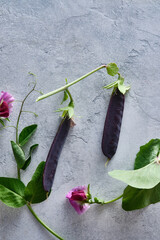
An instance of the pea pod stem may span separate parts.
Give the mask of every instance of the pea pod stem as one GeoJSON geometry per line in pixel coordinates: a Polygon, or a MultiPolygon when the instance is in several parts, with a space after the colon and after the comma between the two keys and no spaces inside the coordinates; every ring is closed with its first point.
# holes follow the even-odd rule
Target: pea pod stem
{"type": "Polygon", "coordinates": [[[50,228],[38,217],[34,211],[29,203],[28,202],[27,206],[29,210],[32,214],[43,227],[47,229],[50,233],[56,237],[61,240],[65,240],[62,238],[50,228]]]}
{"type": "Polygon", "coordinates": [[[77,83],[87,77],[103,68],[107,68],[107,65],[102,65],[97,68],[91,71],[77,79],[72,82],[65,85],[61,87],[56,90],[50,92],[41,96],[36,99],[37,102],[50,96],[65,90],[69,87],[77,83]]]}
{"type": "Polygon", "coordinates": [[[67,88],[66,91],[68,94],[70,98],[70,102],[73,102],[74,103],[72,96],[69,90],[67,88]]]}

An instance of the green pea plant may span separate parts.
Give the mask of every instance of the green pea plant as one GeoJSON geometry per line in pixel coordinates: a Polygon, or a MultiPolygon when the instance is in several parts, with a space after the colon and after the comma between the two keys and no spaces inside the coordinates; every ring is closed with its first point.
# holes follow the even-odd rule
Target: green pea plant
{"type": "MultiPolygon", "coordinates": [[[[153,139],[143,146],[140,147],[140,151],[138,152],[136,157],[134,166],[134,170],[125,171],[123,170],[115,170],[109,173],[110,176],[124,182],[129,185],[125,189],[122,195],[110,201],[105,203],[109,203],[117,200],[122,198],[122,208],[127,211],[143,208],[149,205],[160,201],[160,143],[160,139],[153,139]]],[[[38,97],[36,101],[39,101],[65,90],[87,77],[103,68],[106,68],[108,74],[112,76],[118,75],[118,80],[104,87],[104,88],[108,89],[114,87],[113,94],[116,88],[124,95],[128,89],[129,90],[130,86],[124,86],[124,78],[120,75],[118,67],[115,63],[110,63],[107,65],[103,65],[97,68],[77,79],[70,83],[66,83],[68,84],[48,93],[38,97]]],[[[105,201],[94,201],[89,197],[92,195],[84,192],[83,188],[77,188],[72,191],[66,196],[71,202],[76,200],[76,204],[80,204],[81,208],[83,204],[89,204],[93,203],[104,204],[105,201]],[[84,198],[80,195],[83,193],[84,194],[84,198]]],[[[116,132],[112,129],[114,134],[116,132]]]]}
{"type": "MultiPolygon", "coordinates": [[[[60,108],[56,111],[62,111],[62,121],[55,137],[58,141],[53,140],[50,153],[52,152],[52,156],[48,155],[48,162],[41,161],[28,184],[25,186],[21,179],[22,172],[27,169],[31,162],[33,152],[38,147],[38,143],[30,146],[29,155],[25,151],[25,146],[30,140],[37,128],[37,124],[34,124],[24,127],[19,134],[19,124],[22,112],[26,112],[23,109],[25,102],[32,92],[36,91],[36,85],[37,81],[35,80],[33,87],[25,97],[21,103],[20,111],[18,115],[15,130],[16,134],[15,141],[11,140],[11,145],[14,157],[17,164],[17,178],[0,177],[0,200],[9,207],[18,208],[24,206],[26,206],[38,222],[55,237],[61,240],[64,240],[43,222],[37,215],[32,208],[32,204],[36,204],[46,200],[50,195],[58,158],[64,143],[64,138],[66,138],[70,127],[71,122],[73,126],[72,118],[74,113],[74,104],[73,99],[68,88],[94,73],[104,68],[106,68],[108,74],[112,76],[118,75],[118,80],[104,87],[107,89],[114,87],[110,101],[106,119],[117,119],[119,112],[119,104],[115,108],[115,103],[118,104],[118,98],[121,102],[121,115],[119,122],[115,122],[116,124],[105,122],[105,129],[104,133],[108,134],[108,129],[110,129],[115,138],[111,138],[112,142],[116,143],[116,147],[113,149],[109,142],[107,148],[105,144],[105,138],[103,138],[104,149],[109,160],[115,154],[119,137],[119,131],[117,133],[117,126],[120,129],[124,103],[123,95],[129,90],[130,86],[124,86],[124,78],[120,75],[118,67],[115,63],[109,63],[111,64],[101,66],[95,69],[70,83],[66,82],[65,86],[58,88],[58,89],[38,97],[37,101],[41,100],[64,90],[63,104],[69,97],[70,101],[67,107],[60,108]],[[50,166],[50,159],[54,156],[52,164],[50,166]],[[49,171],[51,171],[52,175],[50,178],[49,171]],[[45,168],[47,173],[48,174],[44,175],[45,168]],[[47,177],[44,182],[43,176],[47,177]],[[115,109],[111,109],[113,105],[115,109]],[[53,170],[49,168],[53,166],[53,170]]],[[[123,194],[109,201],[103,201],[95,197],[93,199],[90,191],[90,184],[87,186],[80,186],[71,190],[66,196],[70,203],[74,207],[78,214],[82,214],[89,209],[90,205],[95,204],[99,204],[100,205],[112,203],[122,198],[122,208],[127,211],[143,208],[149,205],[160,201],[160,139],[153,139],[141,147],[135,158],[134,170],[115,170],[109,173],[110,176],[124,182],[129,185],[124,190],[123,194]]],[[[0,122],[4,129],[5,127],[2,117],[8,119],[13,99],[10,95],[10,101],[7,102],[7,98],[5,92],[1,92],[4,98],[0,97],[0,122]]]]}
{"type": "MultiPolygon", "coordinates": [[[[61,237],[45,224],[37,215],[32,208],[32,204],[36,204],[46,200],[49,194],[44,190],[42,181],[45,162],[43,161],[39,164],[27,186],[22,182],[21,177],[21,172],[27,169],[31,162],[32,156],[33,151],[38,147],[38,144],[33,144],[35,145],[30,146],[29,154],[27,155],[24,151],[24,146],[28,143],[35,132],[37,128],[37,124],[34,124],[27,126],[21,130],[19,134],[19,124],[22,113],[27,111],[23,111],[23,107],[25,102],[32,92],[36,91],[36,79],[33,86],[33,87],[27,94],[21,103],[20,112],[19,112],[15,128],[16,130],[16,134],[15,141],[11,141],[11,145],[13,152],[14,157],[17,164],[17,178],[4,177],[0,177],[0,200],[5,204],[10,207],[14,208],[18,208],[26,206],[38,222],[53,235],[58,239],[63,240],[63,238],[61,237]]],[[[7,126],[1,125],[5,128],[7,126]]],[[[32,113],[34,112],[28,111],[32,113]]],[[[35,74],[30,74],[33,75],[35,74]]]]}

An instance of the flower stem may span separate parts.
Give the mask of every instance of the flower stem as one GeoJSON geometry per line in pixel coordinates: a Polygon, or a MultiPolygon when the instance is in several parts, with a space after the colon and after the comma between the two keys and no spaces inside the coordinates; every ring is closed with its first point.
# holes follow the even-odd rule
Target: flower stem
{"type": "Polygon", "coordinates": [[[104,204],[106,204],[114,202],[123,197],[123,194],[120,195],[120,196],[114,199],[103,203],[104,204]]]}
{"type": "Polygon", "coordinates": [[[30,211],[32,214],[44,228],[46,228],[50,233],[56,237],[61,240],[65,240],[57,234],[43,222],[36,214],[33,210],[30,204],[28,202],[27,206],[30,211]]]}
{"type": "Polygon", "coordinates": [[[19,143],[18,134],[18,130],[19,122],[21,115],[21,114],[23,111],[22,112],[23,106],[24,104],[29,95],[34,91],[36,85],[36,81],[33,87],[30,92],[26,95],[22,102],[20,110],[17,121],[16,128],[16,143],[18,144],[19,143]]]}
{"type": "Polygon", "coordinates": [[[89,76],[97,71],[98,71],[103,68],[107,68],[107,65],[102,65],[97,68],[84,75],[70,83],[67,84],[62,87],[61,87],[56,90],[52,91],[37,98],[36,101],[39,101],[48,97],[55,94],[65,90],[66,89],[71,86],[75,84],[80,81],[89,76]]]}
{"type": "Polygon", "coordinates": [[[114,202],[123,197],[123,194],[122,194],[116,198],[109,201],[107,201],[105,202],[100,200],[96,198],[96,201],[91,201],[93,200],[89,201],[89,204],[99,204],[103,205],[104,204],[108,204],[114,202]]]}
{"type": "MultiPolygon", "coordinates": [[[[19,144],[18,130],[20,118],[23,111],[23,106],[25,102],[28,97],[35,89],[36,85],[36,80],[34,84],[34,85],[30,92],[26,95],[21,104],[20,111],[17,119],[16,128],[16,143],[19,144]]],[[[18,179],[20,179],[20,170],[18,166],[17,167],[17,171],[18,179]]]]}

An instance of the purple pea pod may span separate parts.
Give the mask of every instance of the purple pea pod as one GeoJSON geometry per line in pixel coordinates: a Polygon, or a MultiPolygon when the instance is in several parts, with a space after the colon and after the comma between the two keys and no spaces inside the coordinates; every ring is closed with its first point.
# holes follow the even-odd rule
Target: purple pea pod
{"type": "Polygon", "coordinates": [[[74,104],[73,99],[68,89],[66,89],[66,91],[64,93],[64,97],[62,103],[67,100],[68,96],[70,97],[70,101],[67,107],[61,108],[56,111],[58,112],[62,111],[63,112],[62,116],[62,120],[60,124],[51,146],[47,157],[43,174],[43,187],[46,192],[50,192],[52,187],[57,166],[60,155],[65,142],[70,129],[72,127],[75,125],[72,119],[72,118],[74,114],[74,104]]]}
{"type": "Polygon", "coordinates": [[[72,119],[69,119],[68,116],[63,119],[62,120],[59,127],[55,137],[50,148],[46,161],[46,162],[43,175],[43,186],[45,191],[48,192],[50,191],[52,186],[59,158],[63,147],[67,137],[71,124],[72,119]]]}
{"type": "Polygon", "coordinates": [[[105,156],[109,159],[111,159],[115,153],[117,149],[119,138],[121,127],[122,120],[124,107],[125,96],[116,88],[115,92],[114,90],[111,97],[105,121],[103,133],[102,144],[102,151],[105,156]]]}
{"type": "Polygon", "coordinates": [[[130,89],[130,86],[125,86],[124,83],[124,78],[118,73],[119,76],[117,81],[106,86],[104,88],[108,89],[114,87],[110,100],[104,125],[104,127],[102,141],[101,145],[103,154],[108,158],[107,162],[113,157],[116,152],[119,140],[120,133],[124,107],[125,97],[125,95],[126,91],[130,89]]]}

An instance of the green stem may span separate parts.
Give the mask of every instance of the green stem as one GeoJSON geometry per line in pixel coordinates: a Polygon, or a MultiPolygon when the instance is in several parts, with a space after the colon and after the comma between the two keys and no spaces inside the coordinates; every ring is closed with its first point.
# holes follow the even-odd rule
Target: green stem
{"type": "Polygon", "coordinates": [[[17,167],[17,172],[18,178],[20,181],[20,170],[18,166],[17,167]]]}
{"type": "Polygon", "coordinates": [[[98,200],[98,202],[92,201],[88,203],[92,204],[103,204],[101,205],[106,204],[108,204],[114,202],[123,197],[123,194],[122,194],[116,198],[109,201],[103,202],[102,200],[102,202],[98,200]]]}
{"type": "MultiPolygon", "coordinates": [[[[34,113],[30,111],[23,111],[23,106],[25,102],[28,97],[35,89],[36,85],[36,80],[34,84],[34,85],[30,92],[26,95],[23,101],[22,100],[20,111],[17,119],[16,128],[16,143],[19,144],[18,130],[19,124],[20,119],[22,112],[27,112],[34,113]]],[[[30,211],[32,214],[43,227],[45,228],[56,237],[61,240],[65,240],[62,238],[57,234],[42,221],[36,214],[33,210],[30,204],[31,203],[27,203],[27,206],[30,211]]],[[[20,174],[20,170],[17,165],[17,172],[18,178],[20,181],[21,177],[20,174]]],[[[69,96],[71,96],[70,92],[69,94],[68,92],[69,96]]],[[[71,99],[73,98],[71,97],[70,97],[71,99]]],[[[35,112],[34,114],[36,115],[35,112]]],[[[33,73],[32,75],[34,75],[33,73]]]]}
{"type": "Polygon", "coordinates": [[[106,168],[108,164],[110,160],[110,159],[108,158],[105,164],[105,166],[106,168]]]}
{"type": "Polygon", "coordinates": [[[71,94],[69,90],[67,88],[66,91],[68,94],[70,98],[70,102],[74,102],[71,94]]]}
{"type": "Polygon", "coordinates": [[[61,240],[65,240],[62,238],[57,234],[43,222],[36,214],[33,210],[30,204],[28,202],[27,206],[30,211],[32,214],[44,228],[45,228],[52,234],[56,237],[61,240]]]}
{"type": "Polygon", "coordinates": [[[106,65],[103,65],[99,66],[99,67],[84,75],[70,83],[66,84],[65,86],[61,87],[56,90],[52,91],[37,98],[36,101],[39,101],[48,97],[55,94],[65,90],[69,87],[75,84],[80,81],[89,76],[97,71],[98,71],[103,68],[107,68],[107,67],[106,65]]]}
{"type": "Polygon", "coordinates": [[[0,130],[12,127],[16,129],[16,127],[11,125],[9,126],[0,127],[0,130]]]}
{"type": "Polygon", "coordinates": [[[123,197],[123,194],[120,195],[120,196],[114,199],[103,203],[104,204],[106,204],[114,202],[123,197]]]}
{"type": "MultiPolygon", "coordinates": [[[[18,130],[19,124],[20,119],[23,107],[24,104],[29,95],[33,92],[36,86],[36,80],[34,84],[34,85],[30,92],[26,95],[21,104],[21,106],[19,114],[17,119],[16,128],[16,143],[19,144],[18,130]]],[[[20,170],[17,166],[17,171],[18,179],[20,179],[20,170]]]]}
{"type": "Polygon", "coordinates": [[[21,112],[31,113],[35,115],[37,118],[38,116],[35,112],[29,111],[24,111],[24,110],[21,112]]]}

